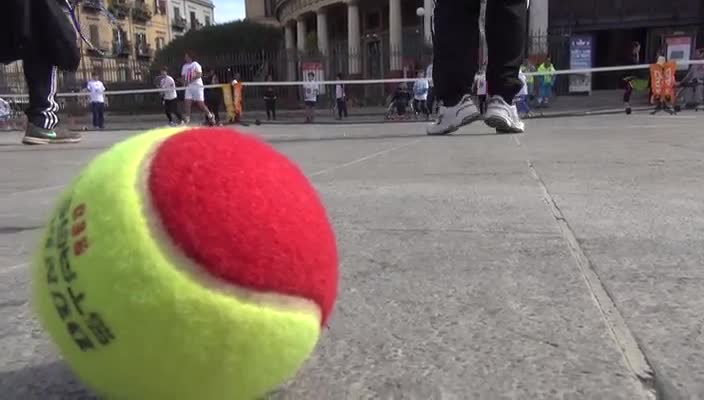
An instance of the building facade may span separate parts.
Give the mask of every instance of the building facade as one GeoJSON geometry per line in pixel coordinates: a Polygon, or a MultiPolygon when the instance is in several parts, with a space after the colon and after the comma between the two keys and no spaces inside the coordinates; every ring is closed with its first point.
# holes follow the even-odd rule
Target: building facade
{"type": "Polygon", "coordinates": [[[276,19],[275,12],[277,0],[245,0],[245,10],[246,18],[251,21],[269,25],[278,26],[280,25],[278,20],[276,19]]]}
{"type": "MultiPolygon", "coordinates": [[[[329,69],[342,72],[352,77],[361,76],[376,78],[400,76],[412,70],[423,68],[429,61],[431,41],[431,21],[433,4],[432,0],[275,0],[274,15],[284,29],[286,49],[290,51],[309,52],[313,51],[332,58],[334,66],[329,69]]],[[[293,71],[289,71],[289,77],[293,71]]]]}
{"type": "MultiPolygon", "coordinates": [[[[274,18],[283,26],[286,50],[305,53],[314,51],[332,58],[335,65],[330,70],[345,72],[351,76],[362,76],[371,78],[396,76],[428,63],[428,57],[415,49],[419,46],[432,47],[431,31],[434,0],[247,0],[248,19],[261,19],[274,18]],[[335,57],[344,50],[348,57],[335,57]]],[[[592,35],[593,66],[619,65],[628,62],[629,53],[635,41],[641,45],[640,59],[644,62],[652,61],[657,54],[666,52],[668,36],[683,36],[691,38],[692,54],[698,45],[704,45],[704,7],[701,0],[530,0],[528,14],[528,40],[525,56],[541,59],[551,52],[559,68],[569,68],[569,44],[571,35],[592,35]]],[[[295,72],[295,65],[289,72],[289,80],[295,72]]]]}
{"type": "Polygon", "coordinates": [[[169,17],[172,33],[174,37],[180,36],[193,29],[197,29],[214,24],[214,5],[212,0],[170,0],[170,6],[168,9],[169,17]]]}
{"type": "Polygon", "coordinates": [[[83,0],[76,9],[82,31],[94,48],[80,41],[82,57],[79,73],[89,76],[94,71],[107,81],[142,80],[143,68],[135,68],[135,64],[148,64],[153,58],[154,54],[171,40],[170,26],[167,13],[167,0],[110,0],[83,0]],[[104,11],[105,8],[115,17],[115,21],[109,20],[104,11]]]}

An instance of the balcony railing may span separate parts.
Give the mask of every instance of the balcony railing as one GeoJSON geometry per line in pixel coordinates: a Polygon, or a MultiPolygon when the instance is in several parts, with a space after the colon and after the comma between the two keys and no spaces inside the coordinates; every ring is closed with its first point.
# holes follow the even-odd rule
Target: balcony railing
{"type": "Polygon", "coordinates": [[[152,17],[152,13],[149,9],[145,3],[135,2],[132,11],[132,16],[134,20],[144,22],[148,22],[152,17]]]}
{"type": "Polygon", "coordinates": [[[126,0],[112,0],[108,10],[118,19],[125,19],[129,14],[129,8],[130,10],[129,4],[127,4],[126,0]]]}
{"type": "Polygon", "coordinates": [[[136,57],[141,59],[145,59],[153,57],[152,56],[153,52],[150,45],[142,43],[138,43],[137,45],[136,43],[135,49],[136,57]]]}
{"type": "Polygon", "coordinates": [[[84,10],[91,12],[99,12],[103,7],[104,0],[83,0],[81,3],[83,7],[84,10]]]}
{"type": "Polygon", "coordinates": [[[175,16],[172,22],[172,26],[177,29],[181,30],[185,30],[187,28],[188,24],[186,19],[182,17],[178,16],[175,16]]]}
{"type": "Polygon", "coordinates": [[[124,41],[118,42],[113,42],[113,52],[116,57],[128,57],[130,54],[130,43],[127,41],[122,40],[124,41]]]}
{"type": "Polygon", "coordinates": [[[157,3],[157,12],[162,15],[167,15],[167,1],[165,0],[159,0],[157,3]]]}
{"type": "Polygon", "coordinates": [[[94,48],[89,47],[85,50],[87,54],[93,57],[102,57],[105,55],[110,53],[110,42],[95,42],[92,44],[96,47],[94,48]]]}

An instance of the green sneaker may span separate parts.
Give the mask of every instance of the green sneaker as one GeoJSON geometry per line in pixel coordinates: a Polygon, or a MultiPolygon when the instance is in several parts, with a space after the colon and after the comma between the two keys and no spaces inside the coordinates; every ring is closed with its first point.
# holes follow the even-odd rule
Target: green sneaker
{"type": "Polygon", "coordinates": [[[83,136],[78,132],[72,132],[68,130],[63,130],[57,131],[44,129],[28,122],[26,131],[22,141],[23,144],[32,145],[53,144],[76,143],[80,142],[83,136]]]}

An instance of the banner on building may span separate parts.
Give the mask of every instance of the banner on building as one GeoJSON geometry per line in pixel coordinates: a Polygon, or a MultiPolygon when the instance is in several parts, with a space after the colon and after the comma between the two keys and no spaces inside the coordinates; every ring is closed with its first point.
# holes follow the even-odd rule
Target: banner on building
{"type": "MultiPolygon", "coordinates": [[[[690,60],[692,47],[692,36],[672,36],[665,39],[667,50],[667,59],[673,61],[690,60]]],[[[688,65],[680,63],[678,67],[679,70],[684,70],[688,69],[688,65]]]]}
{"type": "MultiPolygon", "coordinates": [[[[572,35],[570,39],[570,69],[583,69],[592,67],[593,39],[592,35],[572,35]]],[[[592,90],[592,78],[590,73],[586,74],[569,74],[569,93],[590,93],[592,90]]]]}
{"type": "MultiPolygon", "coordinates": [[[[322,62],[302,62],[301,64],[302,80],[307,81],[309,80],[308,76],[310,72],[314,74],[314,81],[320,82],[325,81],[325,74],[324,67],[322,62]]],[[[325,93],[325,85],[319,85],[319,94],[321,95],[325,93]]]]}
{"type": "Polygon", "coordinates": [[[674,98],[675,76],[677,68],[677,63],[674,61],[669,61],[662,64],[653,64],[650,66],[652,94],[651,103],[654,103],[657,99],[661,99],[665,101],[672,101],[674,98]]]}

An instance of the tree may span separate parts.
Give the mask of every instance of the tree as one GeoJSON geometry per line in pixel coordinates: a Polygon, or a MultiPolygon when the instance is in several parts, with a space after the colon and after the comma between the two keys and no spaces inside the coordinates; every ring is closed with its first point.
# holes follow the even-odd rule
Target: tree
{"type": "Polygon", "coordinates": [[[174,69],[183,63],[183,56],[187,51],[195,53],[196,58],[203,63],[218,64],[227,63],[229,59],[233,59],[240,55],[248,55],[270,53],[278,51],[281,47],[283,35],[279,29],[269,26],[245,20],[209,26],[196,30],[190,30],[183,36],[176,38],[163,48],[155,55],[154,64],[155,70],[164,65],[174,69]]]}

